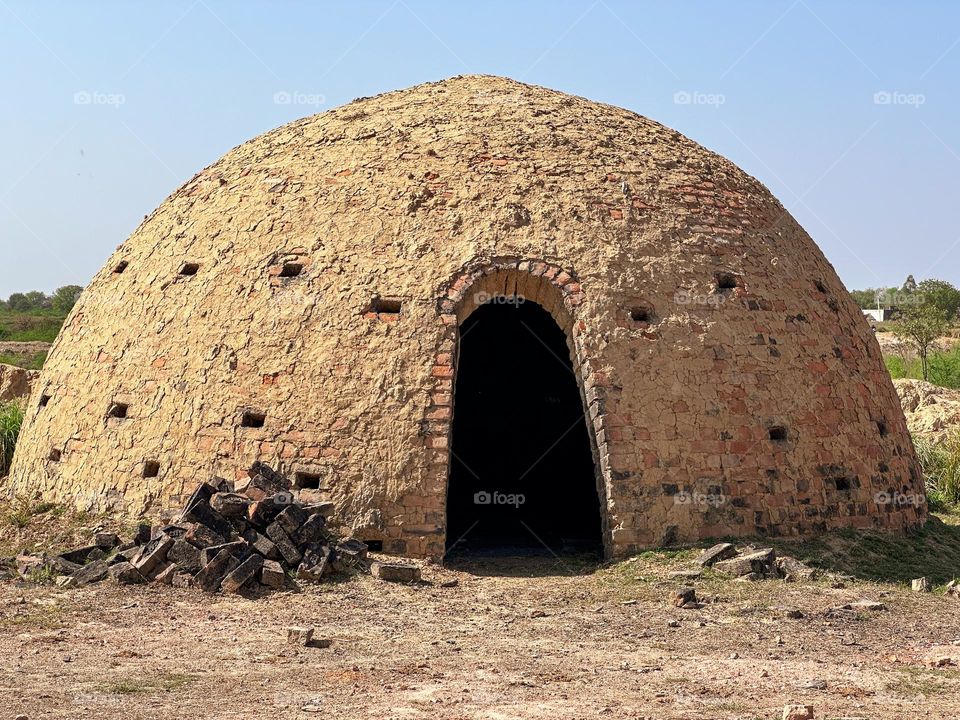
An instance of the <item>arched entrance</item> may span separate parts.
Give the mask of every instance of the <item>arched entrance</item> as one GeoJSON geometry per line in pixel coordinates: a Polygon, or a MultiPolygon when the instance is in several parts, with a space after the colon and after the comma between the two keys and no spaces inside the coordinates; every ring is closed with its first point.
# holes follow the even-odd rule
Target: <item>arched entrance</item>
{"type": "Polygon", "coordinates": [[[516,295],[494,295],[474,310],[460,325],[447,501],[447,551],[454,554],[482,551],[515,551],[540,553],[603,552],[600,504],[587,420],[565,333],[540,304],[516,295]]]}

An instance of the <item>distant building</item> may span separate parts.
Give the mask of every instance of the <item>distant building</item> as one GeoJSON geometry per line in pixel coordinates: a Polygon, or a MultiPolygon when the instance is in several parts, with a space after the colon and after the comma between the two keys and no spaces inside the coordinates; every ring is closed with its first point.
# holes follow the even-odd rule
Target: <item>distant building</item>
{"type": "Polygon", "coordinates": [[[863,313],[872,322],[886,322],[894,319],[899,311],[899,309],[891,305],[890,307],[880,308],[872,308],[869,310],[864,310],[863,313]]]}
{"type": "Polygon", "coordinates": [[[863,312],[866,317],[872,322],[882,322],[892,320],[897,310],[895,307],[883,307],[885,308],[869,309],[864,309],[863,312]]]}

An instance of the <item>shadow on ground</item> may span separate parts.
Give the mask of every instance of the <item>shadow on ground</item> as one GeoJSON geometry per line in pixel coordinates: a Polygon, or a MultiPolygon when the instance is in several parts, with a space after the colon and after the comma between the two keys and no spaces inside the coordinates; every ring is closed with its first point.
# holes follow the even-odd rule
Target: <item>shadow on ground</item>
{"type": "MultiPolygon", "coordinates": [[[[779,554],[793,556],[815,567],[872,582],[907,583],[916,578],[927,577],[935,585],[942,585],[960,576],[960,517],[947,517],[948,523],[936,516],[932,516],[924,526],[904,533],[843,530],[803,539],[737,538],[727,540],[741,546],[774,547],[779,554]]],[[[608,564],[593,555],[558,555],[504,549],[500,551],[465,555],[450,555],[443,562],[447,568],[479,576],[522,577],[553,577],[590,575],[608,564]]],[[[673,567],[690,566],[697,553],[695,549],[664,548],[645,552],[640,555],[673,567]]],[[[709,547],[715,541],[706,541],[697,547],[709,547]]]]}
{"type": "Polygon", "coordinates": [[[602,565],[601,560],[594,554],[556,555],[547,552],[519,551],[508,549],[498,551],[490,551],[465,555],[450,555],[444,561],[444,566],[452,570],[468,573],[477,576],[500,577],[545,577],[580,576],[592,574],[602,565]]]}
{"type": "Polygon", "coordinates": [[[934,585],[941,585],[960,576],[960,525],[947,523],[937,516],[932,516],[923,527],[901,533],[848,530],[825,534],[812,539],[768,542],[775,548],[817,567],[847,574],[859,579],[884,582],[908,583],[913,579],[927,576],[934,585]]]}

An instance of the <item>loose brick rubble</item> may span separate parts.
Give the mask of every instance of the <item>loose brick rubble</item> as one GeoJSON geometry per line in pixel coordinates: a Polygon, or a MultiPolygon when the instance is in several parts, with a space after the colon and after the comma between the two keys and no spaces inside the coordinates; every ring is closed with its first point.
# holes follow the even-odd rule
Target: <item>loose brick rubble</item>
{"type": "Polygon", "coordinates": [[[787,556],[778,557],[772,548],[755,548],[747,546],[739,550],[731,543],[721,543],[703,551],[696,561],[697,565],[704,567],[711,567],[715,571],[724,575],[747,580],[774,579],[782,579],[786,581],[811,580],[818,574],[815,569],[794,558],[787,556]]]}
{"type": "Polygon", "coordinates": [[[332,573],[350,568],[368,572],[367,545],[357,539],[340,539],[329,528],[330,503],[302,503],[286,478],[259,462],[251,468],[249,483],[232,483],[217,477],[196,487],[176,523],[157,527],[141,526],[132,540],[124,544],[116,534],[98,534],[93,545],[58,555],[28,554],[17,557],[17,571],[24,577],[43,568],[59,576],[59,585],[80,586],[110,578],[119,584],[135,584],[149,581],[181,587],[193,586],[212,593],[220,590],[231,593],[262,588],[281,589],[287,584],[287,574],[295,574],[299,581],[320,582],[332,573]]]}

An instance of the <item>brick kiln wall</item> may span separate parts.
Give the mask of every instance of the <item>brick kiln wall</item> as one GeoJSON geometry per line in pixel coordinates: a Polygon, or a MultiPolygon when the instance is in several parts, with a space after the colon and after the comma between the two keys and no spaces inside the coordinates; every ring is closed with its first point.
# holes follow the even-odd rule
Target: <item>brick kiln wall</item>
{"type": "Polygon", "coordinates": [[[625,110],[500,78],[469,76],[369,98],[281,127],[237,148],[179,188],[120,247],[86,289],[55,344],[32,399],[8,487],[97,509],[150,513],[172,505],[200,479],[241,474],[257,459],[321,484],[362,537],[409,555],[438,555],[443,551],[448,453],[458,322],[469,314],[478,292],[518,292],[545,305],[567,332],[593,434],[608,553],[621,554],[643,546],[722,535],[811,533],[840,526],[902,528],[925,519],[923,503],[878,502],[878,494],[923,497],[922,481],[900,406],[869,328],[817,246],[761,184],[727,161],[668,128],[625,110]]]}

